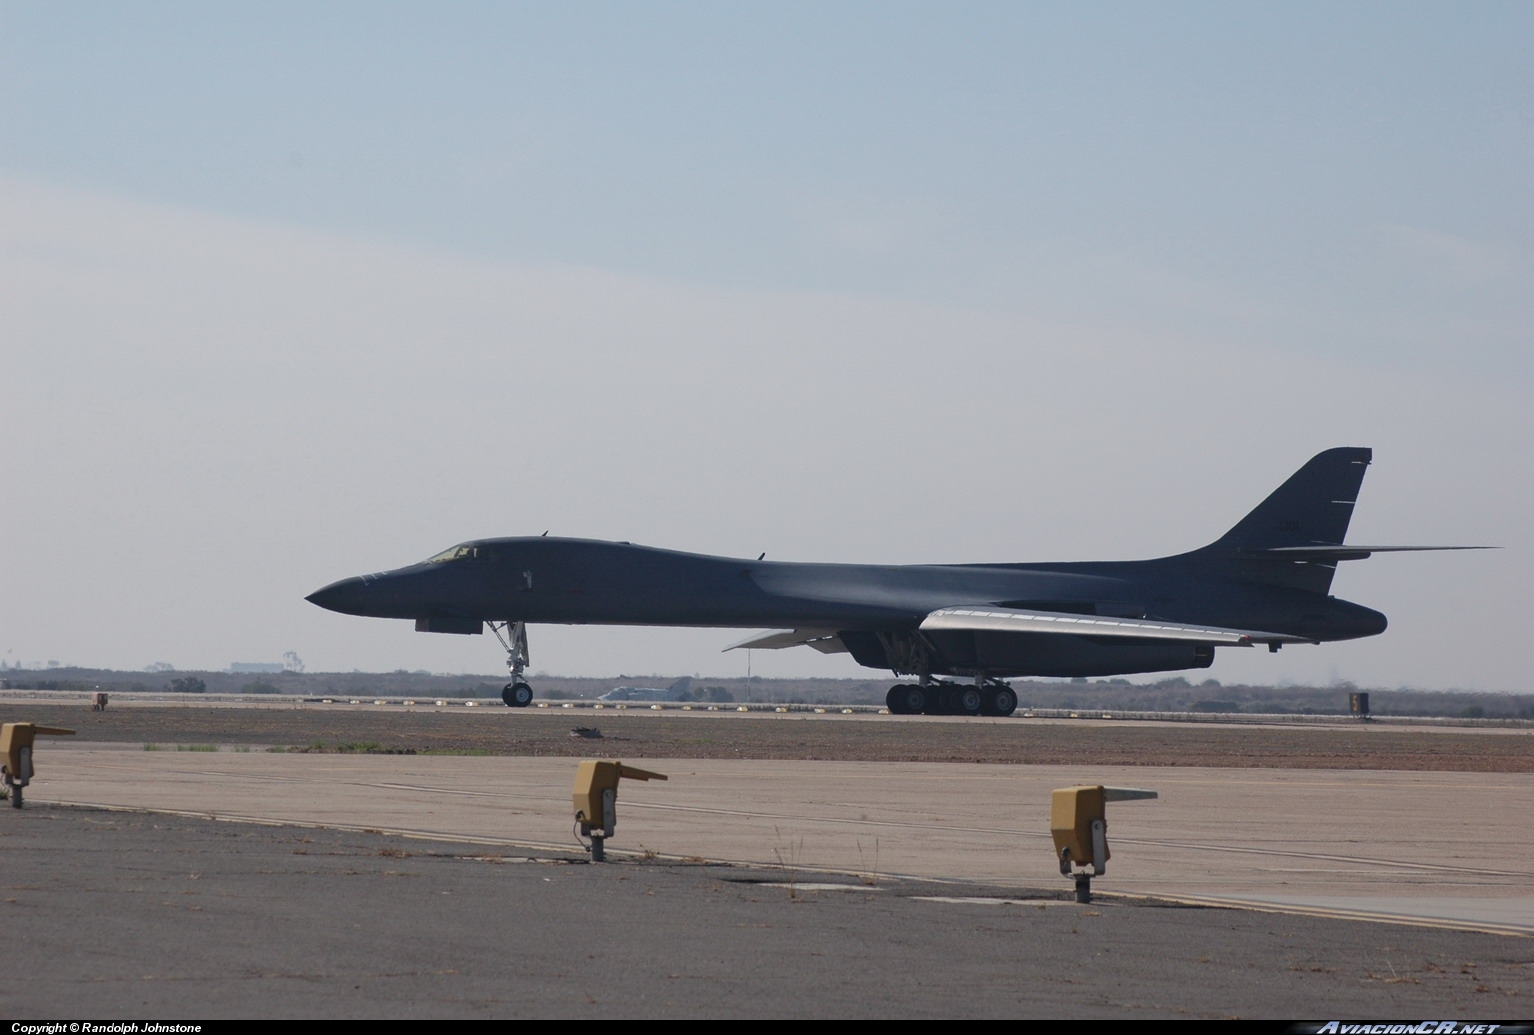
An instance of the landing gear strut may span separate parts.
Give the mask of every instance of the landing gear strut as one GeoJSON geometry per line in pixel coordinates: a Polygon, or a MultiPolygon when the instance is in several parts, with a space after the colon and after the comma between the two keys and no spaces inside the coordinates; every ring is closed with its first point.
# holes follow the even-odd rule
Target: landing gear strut
{"type": "Polygon", "coordinates": [[[529,662],[528,644],[525,623],[520,621],[491,622],[486,623],[508,653],[507,662],[512,681],[505,686],[501,697],[508,707],[526,707],[530,705],[534,696],[531,686],[523,680],[523,674],[529,662]]]}
{"type": "Polygon", "coordinates": [[[972,684],[961,684],[945,681],[927,681],[922,684],[902,684],[891,688],[887,695],[886,704],[891,714],[978,715],[999,717],[1011,715],[1017,707],[1017,695],[1006,683],[981,676],[972,684]]]}

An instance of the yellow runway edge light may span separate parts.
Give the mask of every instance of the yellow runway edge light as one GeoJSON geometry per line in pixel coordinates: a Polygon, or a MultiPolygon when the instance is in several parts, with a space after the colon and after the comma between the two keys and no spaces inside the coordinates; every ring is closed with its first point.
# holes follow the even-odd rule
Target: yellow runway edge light
{"type": "Polygon", "coordinates": [[[1051,795],[1051,835],[1062,875],[1075,876],[1078,902],[1090,902],[1090,878],[1104,874],[1110,854],[1106,837],[1106,802],[1158,798],[1158,792],[1150,790],[1089,785],[1057,789],[1051,795]],[[1093,869],[1073,873],[1072,864],[1093,869]]]}
{"type": "Polygon", "coordinates": [[[32,754],[35,737],[39,735],[73,735],[75,730],[40,726],[33,723],[20,722],[0,724],[0,755],[3,759],[3,777],[5,785],[9,788],[13,807],[22,808],[22,789],[29,784],[33,775],[32,754]]]}
{"type": "Polygon", "coordinates": [[[666,775],[644,770],[618,762],[586,760],[579,764],[572,792],[574,813],[581,834],[592,839],[591,849],[592,861],[600,862],[604,860],[603,841],[612,836],[616,825],[616,799],[618,784],[624,778],[643,780],[668,780],[666,775]]]}

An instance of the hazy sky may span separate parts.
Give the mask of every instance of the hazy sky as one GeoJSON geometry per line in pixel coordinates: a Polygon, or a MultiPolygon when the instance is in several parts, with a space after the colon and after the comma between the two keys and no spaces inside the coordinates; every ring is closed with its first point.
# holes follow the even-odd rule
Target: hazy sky
{"type": "MultiPolygon", "coordinates": [[[[384,4],[0,3],[0,659],[122,667],[216,668],[298,652],[311,669],[500,670],[494,639],[415,634],[407,624],[324,613],[302,597],[334,579],[412,562],[467,538],[544,532],[779,560],[926,562],[1128,559],[1177,552],[1211,541],[1320,448],[1375,447],[1350,538],[1362,543],[1494,543],[1499,553],[1380,557],[1343,566],[1333,591],[1391,616],[1385,636],[1351,644],[1218,653],[1213,678],[1529,690],[1524,667],[1534,463],[1534,4],[540,3],[384,4]]],[[[564,674],[745,674],[736,632],[534,627],[533,668],[564,674]]],[[[756,674],[879,674],[802,649],[751,655],[756,674]]]]}

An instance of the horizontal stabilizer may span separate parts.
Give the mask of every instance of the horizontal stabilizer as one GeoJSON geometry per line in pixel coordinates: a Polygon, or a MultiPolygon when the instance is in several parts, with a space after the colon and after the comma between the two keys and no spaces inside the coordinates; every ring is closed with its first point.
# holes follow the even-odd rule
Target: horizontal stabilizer
{"type": "Polygon", "coordinates": [[[756,635],[732,644],[723,650],[727,651],[737,649],[781,649],[803,645],[808,645],[824,653],[845,653],[848,649],[834,630],[775,630],[756,635]]]}
{"type": "Polygon", "coordinates": [[[1465,550],[1500,549],[1493,546],[1389,546],[1343,545],[1339,544],[1277,547],[1258,550],[1241,550],[1243,556],[1299,562],[1303,561],[1324,562],[1365,559],[1374,553],[1401,552],[1423,552],[1465,550]]]}
{"type": "Polygon", "coordinates": [[[957,607],[940,609],[929,614],[919,626],[924,631],[984,631],[1041,634],[1053,634],[1163,640],[1216,645],[1243,646],[1309,642],[1302,637],[1278,633],[1187,625],[1146,620],[1000,608],[957,607]]]}

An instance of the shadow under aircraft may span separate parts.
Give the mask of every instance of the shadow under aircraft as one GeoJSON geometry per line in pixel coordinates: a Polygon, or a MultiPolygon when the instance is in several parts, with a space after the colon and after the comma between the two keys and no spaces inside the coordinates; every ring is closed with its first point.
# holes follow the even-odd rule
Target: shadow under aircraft
{"type": "Polygon", "coordinates": [[[1218,647],[1282,646],[1368,637],[1386,630],[1384,614],[1329,595],[1337,563],[1381,552],[1480,548],[1343,545],[1357,495],[1372,454],[1368,448],[1335,448],[1316,455],[1216,542],[1188,553],[1141,561],[887,565],[774,562],[700,555],[614,542],[541,536],[469,541],[405,568],[336,581],[306,598],[321,607],[351,615],[413,620],[418,631],[477,635],[488,625],[506,648],[511,676],[502,697],[510,706],[527,706],[534,696],[525,679],[528,623],[598,624],[769,629],[725,649],[806,646],[828,653],[848,652],[858,664],[916,678],[888,691],[887,706],[895,714],[1009,715],[1018,702],[1005,677],[1084,677],[1208,668],[1218,647]]]}

